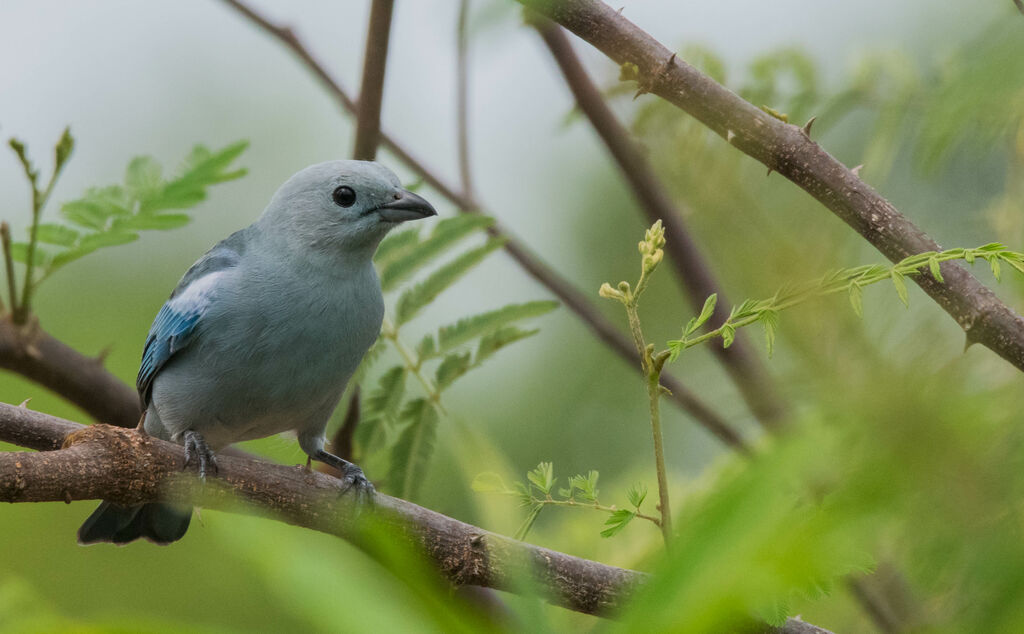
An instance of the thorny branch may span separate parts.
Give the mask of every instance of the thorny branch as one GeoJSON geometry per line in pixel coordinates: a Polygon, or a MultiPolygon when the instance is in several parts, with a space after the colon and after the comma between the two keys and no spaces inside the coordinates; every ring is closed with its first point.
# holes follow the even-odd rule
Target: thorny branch
{"type": "MultiPolygon", "coordinates": [[[[797,184],[859,233],[894,263],[916,253],[942,250],[939,245],[902,215],[893,205],[811,139],[808,128],[785,123],[736,95],[682,60],[663,45],[612,8],[597,0],[565,0],[553,3],[546,0],[518,0],[522,4],[548,17],[595,47],[618,64],[634,64],[640,93],[648,92],[658,95],[696,118],[735,147],[797,184]]],[[[945,284],[923,275],[914,281],[946,311],[965,330],[968,344],[981,343],[1024,371],[1024,320],[958,263],[945,263],[941,269],[945,284]]]]}

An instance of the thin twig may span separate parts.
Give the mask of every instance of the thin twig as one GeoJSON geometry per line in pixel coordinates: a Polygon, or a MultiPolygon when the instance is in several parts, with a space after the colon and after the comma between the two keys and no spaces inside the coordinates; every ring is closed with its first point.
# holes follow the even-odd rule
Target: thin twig
{"type": "Polygon", "coordinates": [[[353,154],[353,158],[360,160],[375,160],[380,134],[380,121],[386,65],[393,9],[393,0],[373,0],[371,7],[367,32],[362,80],[356,114],[356,133],[353,154]]]}
{"type": "MultiPolygon", "coordinates": [[[[917,253],[942,250],[937,243],[912,223],[888,201],[806,135],[801,127],[783,122],[742,98],[676,57],[674,53],[607,4],[594,0],[566,0],[555,3],[544,0],[517,0],[580,36],[619,64],[632,64],[636,69],[639,91],[653,93],[692,115],[732,145],[797,184],[854,229],[893,262],[917,253]]],[[[944,284],[927,275],[914,279],[965,331],[968,345],[979,342],[1024,371],[1024,320],[960,265],[948,264],[943,268],[944,284]]]]}
{"type": "Polygon", "coordinates": [[[472,174],[469,147],[469,106],[468,31],[468,19],[470,0],[460,0],[456,34],[456,103],[457,147],[460,178],[462,191],[469,197],[473,196],[472,174]]]}
{"type": "Polygon", "coordinates": [[[16,283],[13,260],[11,249],[11,241],[10,228],[8,223],[5,221],[0,224],[0,242],[2,246],[9,297],[12,315],[17,312],[17,296],[16,283]]]}
{"type": "MultiPolygon", "coordinates": [[[[709,324],[713,328],[728,318],[723,292],[711,268],[701,255],[700,250],[685,224],[681,210],[677,207],[645,156],[605,102],[600,91],[591,80],[561,28],[545,18],[533,13],[531,20],[557,64],[580,109],[586,116],[608,149],[630,187],[649,223],[661,219],[664,224],[667,242],[666,249],[679,281],[692,306],[699,309],[709,295],[718,294],[719,302],[709,324]]],[[[781,424],[785,410],[778,388],[745,339],[737,338],[730,348],[716,347],[714,353],[738,388],[755,417],[768,428],[776,428],[781,424]]]]}
{"type": "MultiPolygon", "coordinates": [[[[546,287],[585,323],[601,341],[607,344],[624,360],[638,368],[630,341],[596,309],[587,297],[533,254],[505,230],[496,225],[488,229],[494,235],[502,235],[508,239],[504,248],[515,261],[532,277],[546,287]]],[[[222,0],[228,5],[286,45],[321,82],[328,91],[347,112],[355,113],[356,104],[341,86],[312,55],[290,29],[273,24],[239,0],[222,0]]],[[[661,382],[671,393],[671,397],[686,412],[715,436],[735,449],[745,452],[749,450],[742,436],[716,412],[676,379],[664,375],[661,382]]],[[[410,169],[421,176],[426,183],[454,204],[462,213],[483,213],[483,207],[473,198],[457,191],[382,130],[380,134],[381,144],[410,169]]]]}

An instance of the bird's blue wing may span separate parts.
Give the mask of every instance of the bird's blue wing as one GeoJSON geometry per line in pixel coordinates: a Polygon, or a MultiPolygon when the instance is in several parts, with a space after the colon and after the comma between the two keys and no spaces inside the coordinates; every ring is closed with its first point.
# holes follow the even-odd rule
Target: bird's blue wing
{"type": "Polygon", "coordinates": [[[158,313],[151,327],[145,343],[142,360],[136,383],[144,410],[150,402],[153,382],[158,373],[176,353],[185,348],[191,343],[204,314],[216,296],[218,285],[223,283],[226,273],[237,265],[244,250],[246,241],[245,230],[237,232],[215,246],[190,268],[158,313]]]}

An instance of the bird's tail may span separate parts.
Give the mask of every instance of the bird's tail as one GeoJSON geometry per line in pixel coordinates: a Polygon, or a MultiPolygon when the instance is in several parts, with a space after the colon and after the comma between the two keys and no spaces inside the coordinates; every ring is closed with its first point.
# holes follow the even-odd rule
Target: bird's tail
{"type": "Polygon", "coordinates": [[[160,545],[166,545],[181,539],[188,529],[193,509],[161,503],[150,503],[126,507],[103,501],[99,506],[85,521],[78,531],[78,542],[83,545],[104,542],[119,544],[126,544],[137,539],[143,538],[160,545]]]}

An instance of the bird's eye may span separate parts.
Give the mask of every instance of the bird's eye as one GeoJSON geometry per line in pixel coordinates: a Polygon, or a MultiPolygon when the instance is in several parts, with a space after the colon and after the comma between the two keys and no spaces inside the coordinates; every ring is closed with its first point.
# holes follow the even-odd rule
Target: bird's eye
{"type": "Polygon", "coordinates": [[[332,196],[334,203],[342,207],[351,207],[356,201],[356,193],[351,187],[345,186],[338,186],[333,192],[332,196]]]}

